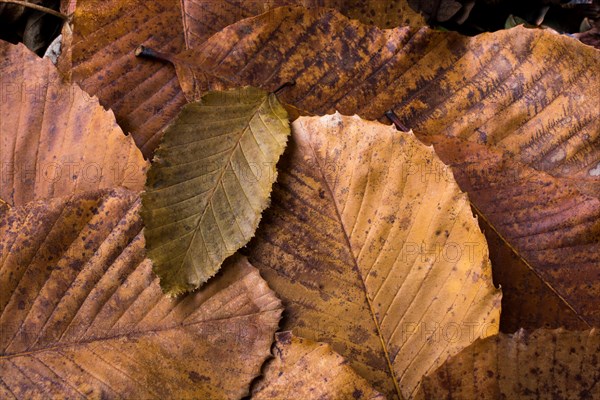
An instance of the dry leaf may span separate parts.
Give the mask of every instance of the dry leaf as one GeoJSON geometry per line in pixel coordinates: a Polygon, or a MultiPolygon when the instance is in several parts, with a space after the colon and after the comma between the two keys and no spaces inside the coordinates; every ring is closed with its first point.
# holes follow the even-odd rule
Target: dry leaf
{"type": "Polygon", "coordinates": [[[244,1],[186,0],[181,2],[183,14],[177,1],[146,2],[139,0],[78,0],[72,24],[63,28],[63,51],[59,60],[60,70],[89,93],[98,97],[103,105],[114,110],[117,120],[124,130],[131,133],[145,157],[150,158],[159,142],[163,128],[175,117],[185,102],[171,66],[161,63],[154,63],[134,58],[134,50],[140,45],[145,45],[166,53],[177,54],[184,46],[184,36],[189,47],[198,46],[215,32],[245,17],[257,15],[277,5],[296,4],[317,5],[338,7],[352,17],[383,24],[401,25],[399,14],[421,26],[421,20],[417,13],[403,14],[408,8],[404,2],[386,1],[390,8],[384,11],[380,0],[326,0],[256,0],[244,1]]]}
{"type": "MultiPolygon", "coordinates": [[[[513,247],[526,262],[527,267],[540,277],[550,291],[573,311],[556,322],[552,307],[542,306],[534,321],[523,321],[529,326],[538,324],[565,325],[579,329],[593,326],[600,321],[600,310],[597,306],[597,300],[600,293],[600,199],[596,196],[581,191],[577,182],[563,177],[556,177],[509,158],[503,153],[488,146],[463,139],[440,136],[430,136],[444,163],[451,165],[462,189],[468,192],[478,211],[513,247]]],[[[514,285],[519,275],[513,273],[506,277],[514,285]]],[[[528,301],[530,293],[520,293],[521,301],[528,301]]],[[[509,313],[518,312],[508,309],[509,313]]]]}
{"type": "Polygon", "coordinates": [[[107,0],[77,0],[72,27],[64,27],[63,36],[67,38],[59,63],[64,73],[89,93],[98,97],[102,105],[113,110],[119,123],[125,132],[130,132],[145,156],[149,158],[160,140],[160,130],[174,118],[185,102],[182,95],[172,66],[160,63],[152,63],[136,58],[134,52],[137,46],[144,44],[165,52],[178,53],[184,46],[183,31],[178,1],[107,0]]]}
{"type": "Polygon", "coordinates": [[[480,218],[479,224],[486,237],[492,262],[493,282],[502,282],[502,312],[500,320],[500,332],[512,333],[521,328],[527,329],[568,327],[572,329],[586,329],[590,326],[578,316],[560,296],[556,293],[555,289],[551,287],[512,249],[507,244],[487,222],[480,218]]]}
{"type": "Polygon", "coordinates": [[[250,247],[251,259],[274,290],[281,295],[289,315],[283,327],[311,340],[327,342],[351,363],[352,367],[377,390],[391,397],[411,397],[422,376],[442,363],[448,355],[455,354],[478,337],[493,334],[498,330],[501,292],[493,287],[486,242],[471,211],[467,196],[460,191],[449,169],[435,156],[432,148],[420,144],[412,134],[401,134],[390,126],[336,114],[322,117],[300,118],[292,124],[292,140],[280,166],[278,183],[274,187],[272,202],[250,247]]]}
{"type": "Polygon", "coordinates": [[[539,330],[530,334],[520,331],[513,335],[502,334],[479,340],[448,361],[433,374],[425,378],[417,399],[453,399],[457,400],[484,399],[567,399],[577,400],[600,398],[600,367],[597,356],[600,352],[600,336],[596,330],[574,332],[560,329],[555,331],[539,330]]]}
{"type": "Polygon", "coordinates": [[[199,291],[174,301],[163,296],[149,260],[144,258],[144,243],[141,220],[138,215],[141,204],[138,196],[123,189],[83,193],[73,197],[34,202],[11,210],[0,218],[0,326],[1,332],[0,397],[5,398],[220,398],[239,398],[248,393],[250,383],[267,357],[282,309],[280,302],[259,275],[257,270],[241,257],[233,258],[221,274],[199,291]]]}
{"type": "Polygon", "coordinates": [[[200,102],[187,104],[176,119],[166,130],[149,172],[143,202],[142,216],[144,221],[148,255],[152,259],[155,271],[160,277],[163,290],[172,295],[195,289],[216,273],[225,259],[234,253],[251,239],[258,225],[262,213],[268,205],[271,188],[277,177],[276,164],[285,147],[290,130],[287,114],[274,95],[249,87],[225,92],[215,92],[205,95],[200,102]]]}
{"type": "Polygon", "coordinates": [[[422,16],[410,8],[405,0],[232,0],[226,1],[204,0],[182,0],[183,22],[187,48],[190,49],[202,45],[208,38],[222,29],[242,19],[255,16],[280,6],[302,6],[310,8],[323,7],[335,8],[349,17],[384,28],[394,27],[403,25],[424,26],[425,22],[422,16]]]}
{"type": "Polygon", "coordinates": [[[14,45],[0,41],[0,83],[2,90],[0,113],[1,178],[0,197],[11,205],[21,205],[36,199],[61,196],[96,189],[124,186],[137,191],[143,188],[147,164],[131,138],[124,135],[115,121],[113,114],[99,105],[97,99],[89,96],[77,86],[63,83],[56,69],[49,60],[40,58],[21,45],[14,45]]]}
{"type": "Polygon", "coordinates": [[[347,399],[381,399],[385,398],[370,386],[366,380],[359,376],[347,365],[347,361],[338,354],[334,352],[328,344],[315,342],[294,336],[288,331],[276,334],[276,340],[273,351],[274,359],[268,362],[264,375],[254,388],[252,398],[258,400],[287,399],[317,399],[324,400],[347,399]]]}
{"type": "MultiPolygon", "coordinates": [[[[501,175],[489,176],[486,194],[471,199],[514,250],[578,317],[591,325],[600,324],[600,316],[588,300],[600,293],[600,280],[598,276],[600,224],[592,222],[598,219],[596,204],[600,195],[600,147],[598,143],[600,136],[600,80],[596,66],[600,64],[600,53],[571,38],[555,35],[544,30],[514,29],[468,37],[454,33],[404,27],[385,31],[349,20],[335,11],[309,12],[297,7],[282,7],[260,16],[241,21],[226,28],[212,37],[200,48],[184,52],[176,61],[184,92],[192,98],[198,95],[197,88],[252,84],[271,90],[290,80],[297,83],[280,94],[280,100],[312,113],[323,114],[338,110],[345,114],[358,114],[369,119],[384,119],[385,111],[393,109],[403,124],[414,130],[419,138],[428,142],[433,134],[455,137],[487,147],[505,160],[505,167],[497,170],[501,175]],[[530,171],[544,175],[546,179],[562,178],[557,184],[565,189],[559,192],[547,191],[544,203],[563,204],[545,212],[534,187],[514,176],[528,175],[530,171]],[[527,218],[511,219],[512,226],[499,216],[487,214],[485,210],[494,206],[497,185],[525,194],[502,203],[506,212],[520,215],[522,210],[529,211],[527,218]],[[553,239],[563,237],[558,248],[553,239]],[[551,258],[551,268],[543,258],[551,258]]],[[[487,165],[471,163],[467,166],[486,178],[487,165]]],[[[451,146],[437,151],[441,156],[451,158],[457,149],[451,146]]],[[[544,309],[540,309],[540,322],[544,319],[544,309]]]]}

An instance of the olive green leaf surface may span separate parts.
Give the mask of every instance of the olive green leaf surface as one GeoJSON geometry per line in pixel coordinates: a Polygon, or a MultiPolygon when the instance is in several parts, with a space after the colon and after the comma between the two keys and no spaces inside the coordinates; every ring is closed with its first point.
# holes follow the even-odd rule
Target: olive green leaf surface
{"type": "Polygon", "coordinates": [[[277,176],[276,164],[285,147],[290,130],[287,114],[274,95],[255,88],[248,87],[224,92],[213,92],[205,95],[200,102],[187,104],[173,123],[167,128],[148,174],[142,212],[149,259],[153,260],[154,270],[161,279],[161,286],[166,293],[174,295],[197,288],[217,272],[223,261],[251,239],[259,223],[262,211],[268,206],[271,188],[277,176]]]}
{"type": "Polygon", "coordinates": [[[96,191],[31,203],[13,208],[0,217],[0,399],[86,398],[177,399],[222,399],[239,398],[248,394],[251,382],[260,372],[260,368],[270,353],[273,335],[277,329],[282,309],[281,303],[256,270],[242,257],[231,258],[220,274],[201,290],[173,301],[163,295],[149,260],[144,255],[144,241],[139,213],[141,202],[137,194],[122,188],[96,191]]]}

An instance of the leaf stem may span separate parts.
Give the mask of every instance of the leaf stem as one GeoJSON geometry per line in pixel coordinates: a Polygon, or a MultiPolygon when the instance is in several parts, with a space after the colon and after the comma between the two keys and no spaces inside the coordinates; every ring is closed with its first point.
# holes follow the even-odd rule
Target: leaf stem
{"type": "Polygon", "coordinates": [[[172,56],[168,54],[159,52],[151,48],[146,46],[140,45],[135,51],[135,55],[138,57],[148,58],[148,59],[161,61],[170,63],[174,65],[174,61],[172,56]]]}
{"type": "Polygon", "coordinates": [[[66,21],[68,20],[68,16],[57,11],[46,7],[31,3],[27,1],[15,0],[0,0],[0,3],[7,3],[19,5],[28,8],[43,12],[47,14],[55,16],[62,19],[62,20],[66,21]]]}
{"type": "Polygon", "coordinates": [[[385,112],[385,116],[392,122],[393,122],[396,128],[401,131],[405,132],[409,132],[410,129],[405,126],[398,117],[393,110],[389,110],[385,112]]]}
{"type": "Polygon", "coordinates": [[[275,90],[274,90],[273,94],[278,95],[280,92],[288,87],[290,87],[296,85],[296,81],[289,81],[284,83],[275,90]]]}

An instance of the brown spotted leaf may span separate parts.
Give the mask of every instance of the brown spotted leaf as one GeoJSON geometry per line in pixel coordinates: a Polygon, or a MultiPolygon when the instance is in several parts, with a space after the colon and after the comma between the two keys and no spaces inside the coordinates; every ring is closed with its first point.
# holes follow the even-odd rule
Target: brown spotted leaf
{"type": "Polygon", "coordinates": [[[276,333],[276,340],[273,351],[274,359],[268,362],[264,375],[253,390],[252,398],[258,400],[287,399],[314,399],[327,400],[344,399],[383,400],[383,396],[372,388],[365,379],[356,374],[348,365],[346,360],[341,356],[333,351],[329,345],[324,343],[317,343],[297,336],[293,336],[291,331],[276,333]]]}
{"type": "Polygon", "coordinates": [[[255,16],[280,6],[304,6],[311,9],[318,7],[325,7],[334,8],[351,18],[383,28],[388,28],[403,25],[424,26],[425,22],[421,15],[411,9],[405,0],[225,0],[182,0],[182,8],[183,22],[187,49],[201,46],[208,38],[222,29],[242,19],[255,16]]]}
{"type": "Polygon", "coordinates": [[[401,134],[390,126],[335,114],[322,117],[301,117],[292,124],[292,139],[280,165],[278,182],[273,190],[271,207],[266,212],[249,250],[252,262],[284,301],[288,315],[283,327],[311,340],[327,342],[350,362],[351,366],[377,390],[391,398],[412,396],[422,376],[442,363],[448,355],[455,354],[478,337],[496,333],[498,328],[501,292],[493,287],[486,242],[472,214],[467,196],[459,190],[450,170],[435,155],[432,148],[424,146],[411,134],[401,134]]]}
{"type": "Polygon", "coordinates": [[[123,186],[140,191],[144,184],[147,165],[131,137],[125,136],[115,121],[113,113],[104,109],[95,97],[91,97],[77,86],[64,83],[50,60],[39,58],[23,46],[0,42],[0,83],[2,90],[0,101],[0,167],[1,171],[0,198],[12,205],[21,205],[36,199],[63,196],[90,190],[123,186]]]}
{"type": "Polygon", "coordinates": [[[186,398],[219,399],[240,398],[248,393],[251,380],[260,373],[261,366],[267,357],[282,309],[281,304],[254,267],[241,257],[231,259],[220,274],[201,290],[173,301],[162,294],[157,277],[152,273],[150,261],[144,257],[144,242],[139,211],[141,203],[137,195],[124,189],[88,192],[70,197],[34,202],[12,209],[0,217],[0,331],[0,398],[126,398],[145,399],[186,398]]]}
{"type": "Polygon", "coordinates": [[[564,177],[556,177],[508,157],[502,152],[485,145],[459,138],[450,138],[442,136],[429,137],[445,163],[452,166],[455,176],[462,189],[467,191],[479,214],[493,229],[488,236],[496,235],[520,256],[526,269],[512,272],[503,270],[508,286],[516,285],[518,296],[512,293],[508,295],[512,304],[518,301],[532,303],[542,301],[538,312],[529,308],[531,320],[519,315],[521,308],[505,308],[509,320],[507,330],[521,326],[547,326],[554,327],[565,325],[578,329],[584,329],[600,322],[600,310],[597,306],[600,289],[600,198],[593,195],[593,187],[588,187],[589,191],[582,190],[578,182],[564,177]],[[523,279],[534,285],[536,279],[541,279],[545,284],[533,293],[527,291],[527,283],[523,279]],[[544,300],[548,296],[554,300],[544,300]]]}
{"type": "Polygon", "coordinates": [[[449,360],[434,373],[425,378],[417,399],[449,399],[459,400],[482,399],[566,399],[575,400],[600,398],[600,367],[598,359],[600,352],[600,336],[596,329],[585,331],[568,331],[560,329],[557,330],[537,330],[530,334],[522,330],[513,335],[501,334],[479,340],[449,360]]]}
{"type": "Polygon", "coordinates": [[[65,74],[89,93],[98,97],[102,105],[113,110],[119,123],[125,132],[130,132],[145,157],[150,157],[160,138],[159,132],[174,117],[185,102],[172,66],[167,64],[148,62],[135,57],[134,49],[143,44],[165,52],[177,53],[184,48],[183,29],[178,1],[108,0],[78,0],[71,26],[65,26],[63,33],[70,41],[63,50],[59,63],[65,74]]]}
{"type": "MultiPolygon", "coordinates": [[[[353,21],[333,10],[307,11],[298,7],[280,7],[260,16],[238,22],[217,33],[199,48],[185,52],[175,60],[183,89],[190,98],[196,98],[204,89],[234,85],[254,85],[271,90],[290,80],[297,83],[280,94],[280,100],[310,113],[325,114],[337,110],[344,114],[357,114],[366,118],[384,120],[386,110],[394,110],[401,122],[428,144],[433,135],[443,135],[479,145],[495,153],[501,162],[494,176],[483,172],[490,169],[484,160],[469,163],[468,168],[478,173],[482,192],[470,200],[500,234],[507,247],[515,251],[517,255],[571,313],[564,322],[579,320],[588,325],[600,324],[598,309],[589,299],[600,294],[600,228],[597,215],[597,203],[600,196],[600,78],[599,74],[600,52],[571,38],[540,30],[518,28],[468,37],[454,33],[404,27],[385,31],[353,21]],[[513,176],[529,176],[529,171],[543,180],[559,179],[560,191],[546,191],[544,199],[537,195],[538,185],[513,176]],[[495,191],[498,185],[522,194],[498,203],[495,191]]],[[[447,146],[437,150],[444,160],[452,158],[461,147],[447,146]]],[[[535,321],[545,325],[544,307],[535,321]]],[[[513,297],[527,302],[526,293],[516,292],[513,297]]],[[[466,160],[456,159],[454,167],[466,160]]]]}

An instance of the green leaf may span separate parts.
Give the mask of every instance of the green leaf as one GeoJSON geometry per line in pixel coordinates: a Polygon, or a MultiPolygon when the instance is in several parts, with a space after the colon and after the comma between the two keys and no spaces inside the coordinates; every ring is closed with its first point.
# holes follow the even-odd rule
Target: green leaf
{"type": "Polygon", "coordinates": [[[161,286],[167,294],[174,295],[197,288],[217,272],[225,259],[247,243],[252,237],[259,223],[262,211],[268,206],[271,188],[277,176],[276,163],[284,150],[290,130],[286,112],[274,95],[255,88],[248,87],[224,92],[211,92],[202,97],[201,102],[187,104],[173,123],[167,128],[148,175],[142,210],[148,254],[154,265],[154,270],[161,279],[161,286]]]}

